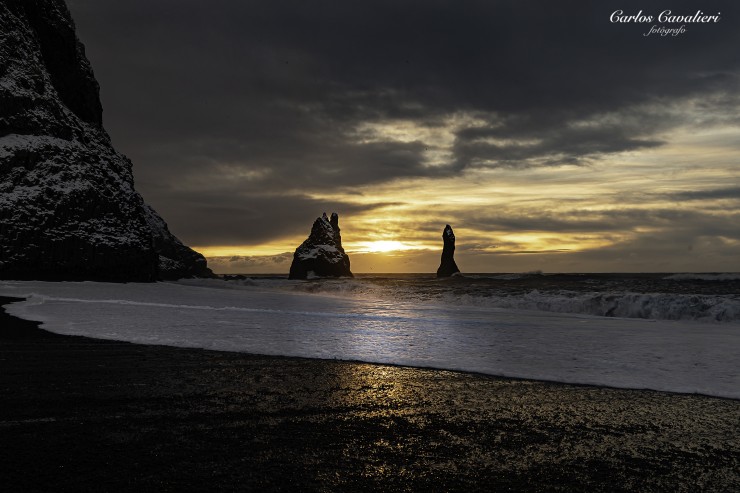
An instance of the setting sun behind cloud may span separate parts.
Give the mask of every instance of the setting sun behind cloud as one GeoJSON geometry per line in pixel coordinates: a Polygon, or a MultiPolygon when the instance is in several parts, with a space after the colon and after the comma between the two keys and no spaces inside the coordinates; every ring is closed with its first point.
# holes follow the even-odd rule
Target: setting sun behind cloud
{"type": "Polygon", "coordinates": [[[420,247],[407,244],[399,241],[391,240],[379,240],[377,241],[373,241],[359,242],[355,244],[356,246],[354,251],[360,253],[382,253],[396,251],[412,250],[419,249],[420,247]]]}

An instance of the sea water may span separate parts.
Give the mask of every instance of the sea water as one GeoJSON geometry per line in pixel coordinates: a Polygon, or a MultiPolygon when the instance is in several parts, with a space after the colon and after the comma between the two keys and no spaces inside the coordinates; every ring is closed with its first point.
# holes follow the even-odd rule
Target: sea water
{"type": "Polygon", "coordinates": [[[144,343],[277,355],[353,360],[478,372],[494,375],[631,388],[642,388],[740,398],[740,274],[547,275],[534,273],[475,275],[442,279],[421,275],[359,276],[354,279],[290,281],[281,276],[254,276],[236,280],[191,280],[156,284],[58,283],[0,281],[0,295],[28,298],[7,308],[12,315],[42,322],[42,327],[53,332],[144,343]]]}

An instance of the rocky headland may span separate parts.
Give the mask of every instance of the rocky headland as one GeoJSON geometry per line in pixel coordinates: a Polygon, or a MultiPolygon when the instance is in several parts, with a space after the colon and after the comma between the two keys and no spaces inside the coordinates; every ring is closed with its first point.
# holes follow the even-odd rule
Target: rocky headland
{"type": "Polygon", "coordinates": [[[3,0],[0,4],[0,279],[132,281],[150,281],[212,275],[203,256],[184,245],[169,231],[163,219],[145,203],[134,187],[131,161],[114,149],[103,125],[99,88],[83,46],[76,36],[74,23],[64,0],[3,0]]]}

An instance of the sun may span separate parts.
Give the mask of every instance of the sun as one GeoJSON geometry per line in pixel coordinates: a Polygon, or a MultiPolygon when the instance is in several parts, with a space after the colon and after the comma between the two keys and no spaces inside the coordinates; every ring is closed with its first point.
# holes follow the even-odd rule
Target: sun
{"type": "Polygon", "coordinates": [[[378,240],[380,241],[363,242],[359,242],[358,245],[361,249],[357,251],[368,253],[379,253],[403,250],[409,250],[415,248],[399,241],[387,240],[378,240]]]}

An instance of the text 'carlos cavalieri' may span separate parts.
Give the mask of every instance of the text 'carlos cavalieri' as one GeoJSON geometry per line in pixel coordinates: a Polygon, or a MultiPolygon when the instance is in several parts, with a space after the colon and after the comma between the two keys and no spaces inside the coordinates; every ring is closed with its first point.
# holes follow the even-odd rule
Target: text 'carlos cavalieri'
{"type": "Polygon", "coordinates": [[[649,36],[653,34],[661,36],[677,36],[686,32],[686,24],[695,24],[718,23],[721,18],[721,11],[713,15],[705,14],[702,10],[697,10],[696,13],[687,15],[674,13],[670,10],[664,10],[656,16],[652,15],[644,14],[642,10],[635,14],[627,14],[622,10],[616,10],[609,17],[611,23],[647,23],[651,24],[656,21],[663,24],[681,24],[680,27],[667,27],[664,25],[653,24],[648,31],[643,34],[643,36],[649,36]]]}

